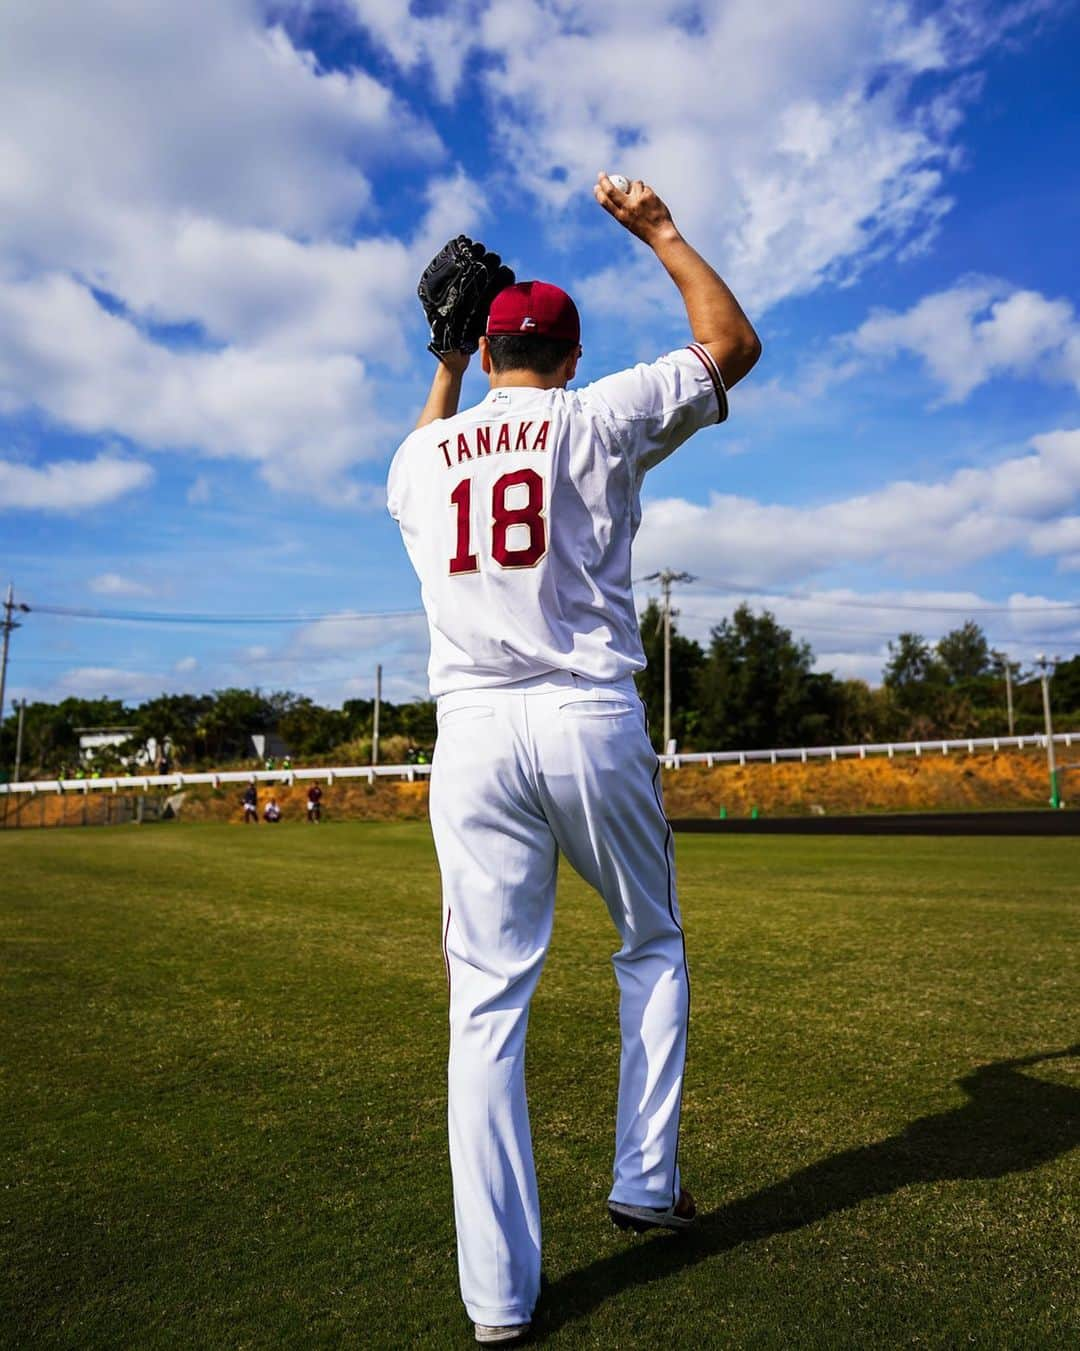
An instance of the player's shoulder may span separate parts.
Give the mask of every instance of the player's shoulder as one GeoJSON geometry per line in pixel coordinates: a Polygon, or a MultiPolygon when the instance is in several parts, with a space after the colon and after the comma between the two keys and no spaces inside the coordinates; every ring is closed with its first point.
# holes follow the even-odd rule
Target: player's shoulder
{"type": "Polygon", "coordinates": [[[579,394],[586,399],[601,396],[615,384],[628,393],[635,390],[643,397],[649,395],[654,391],[658,376],[663,376],[676,367],[689,365],[685,359],[690,349],[683,347],[647,360],[642,360],[598,378],[580,389],[579,394]]]}
{"type": "Polygon", "coordinates": [[[674,408],[708,395],[720,396],[722,384],[715,362],[706,348],[693,342],[663,354],[650,361],[642,361],[594,381],[579,392],[584,406],[595,405],[616,421],[635,420],[654,416],[665,409],[674,408]]]}

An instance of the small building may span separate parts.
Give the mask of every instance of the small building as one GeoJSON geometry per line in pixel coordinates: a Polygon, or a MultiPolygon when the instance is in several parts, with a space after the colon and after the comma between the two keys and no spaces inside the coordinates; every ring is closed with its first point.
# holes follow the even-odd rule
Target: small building
{"type": "MultiPolygon", "coordinates": [[[[101,750],[121,747],[135,735],[138,729],[134,727],[109,726],[79,728],[75,729],[79,739],[79,758],[82,763],[90,763],[101,750]]],[[[158,759],[158,746],[155,738],[150,738],[146,745],[140,747],[129,760],[138,765],[156,764],[158,759]]]]}

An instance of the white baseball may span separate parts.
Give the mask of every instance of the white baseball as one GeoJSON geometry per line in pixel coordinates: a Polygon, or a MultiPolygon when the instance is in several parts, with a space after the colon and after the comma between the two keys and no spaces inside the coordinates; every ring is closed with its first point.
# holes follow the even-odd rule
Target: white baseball
{"type": "Polygon", "coordinates": [[[623,193],[629,192],[630,182],[624,175],[617,173],[613,173],[608,176],[611,183],[623,193]]]}

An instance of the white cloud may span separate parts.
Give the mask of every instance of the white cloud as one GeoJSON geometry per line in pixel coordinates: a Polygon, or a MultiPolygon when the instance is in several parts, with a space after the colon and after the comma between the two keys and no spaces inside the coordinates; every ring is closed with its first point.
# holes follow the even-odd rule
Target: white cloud
{"type": "Polygon", "coordinates": [[[376,664],[383,665],[383,697],[394,702],[427,697],[426,667],[429,651],[427,626],[423,613],[402,613],[379,616],[344,611],[299,627],[277,651],[265,646],[247,648],[240,660],[286,670],[288,687],[300,689],[329,704],[351,697],[371,698],[374,692],[376,664]]]}
{"type": "Polygon", "coordinates": [[[431,72],[439,97],[447,101],[457,88],[475,36],[475,25],[470,22],[469,5],[448,5],[443,13],[432,11],[414,15],[411,0],[342,0],[356,17],[387,50],[401,69],[410,73],[425,65],[431,72]]]}
{"type": "MultiPolygon", "coordinates": [[[[391,450],[401,428],[380,421],[388,384],[380,371],[405,364],[417,271],[447,234],[474,227],[487,210],[484,193],[446,159],[438,134],[367,71],[324,72],[266,17],[309,7],[242,0],[99,1],[91,7],[41,0],[0,22],[0,411],[36,407],[60,424],[88,434],[115,433],[150,449],[252,460],[274,486],[356,506],[371,505],[373,492],[348,480],[350,466],[391,450]],[[410,239],[381,233],[371,170],[401,160],[437,167],[410,239]],[[190,324],[208,347],[175,349],[153,338],[158,324],[190,324]],[[90,286],[109,295],[112,314],[95,301],[90,286]]],[[[893,0],[797,0],[643,4],[451,3],[418,15],[408,0],[339,0],[404,72],[431,74],[440,97],[460,96],[468,68],[471,112],[485,107],[499,162],[494,191],[527,189],[554,213],[583,199],[599,163],[651,176],[670,198],[689,234],[720,262],[756,307],[850,273],[869,257],[924,236],[948,205],[942,183],[966,89],[960,75],[992,36],[1002,39],[1041,7],[948,5],[920,17],[893,0]],[[932,100],[911,95],[913,78],[930,70],[949,78],[932,100]]],[[[653,261],[614,235],[627,257],[585,284],[585,300],[623,313],[637,300],[670,308],[674,295],[653,261]]],[[[1019,333],[1022,316],[1009,312],[1009,333],[1019,333]]],[[[203,501],[205,479],[189,490],[203,501]]]]}
{"type": "MultiPolygon", "coordinates": [[[[468,229],[484,208],[484,194],[444,159],[437,134],[368,72],[322,72],[252,0],[103,1],[73,10],[59,0],[42,1],[0,17],[0,413],[36,407],[57,423],[88,434],[113,433],[155,450],[244,458],[259,463],[270,484],[344,504],[370,505],[371,489],[350,482],[345,472],[355,461],[385,455],[400,431],[379,418],[381,382],[368,368],[371,361],[400,368],[406,360],[406,326],[416,318],[415,277],[449,227],[468,229]],[[376,164],[434,162],[441,158],[409,239],[378,233],[369,172],[376,164]],[[201,347],[158,341],[155,325],[190,325],[201,347]]],[[[195,500],[209,490],[196,479],[195,500]]]]}
{"type": "Polygon", "coordinates": [[[375,617],[344,611],[339,614],[317,621],[298,630],[293,640],[292,649],[294,653],[309,653],[314,657],[368,653],[384,647],[389,651],[408,650],[427,652],[427,622],[422,614],[406,614],[375,617]]]}
{"type": "Polygon", "coordinates": [[[282,351],[361,354],[402,361],[404,312],[415,307],[414,281],[449,213],[466,230],[483,207],[483,195],[460,171],[441,163],[412,242],[380,234],[349,238],[375,210],[365,165],[443,155],[437,135],[365,71],[324,73],[277,28],[267,29],[255,0],[161,0],[143,5],[107,0],[73,11],[60,0],[40,0],[17,17],[0,18],[0,248],[22,276],[62,269],[117,298],[142,321],[197,324],[213,341],[282,351]]]}
{"type": "Polygon", "coordinates": [[[364,71],[327,74],[319,71],[310,56],[294,49],[280,28],[267,29],[255,0],[146,0],[95,0],[94,5],[71,5],[62,0],[39,0],[6,13],[0,50],[0,197],[3,238],[26,255],[51,264],[59,258],[91,265],[149,210],[182,218],[191,213],[245,227],[268,228],[304,235],[347,227],[370,202],[370,185],[363,168],[387,156],[434,155],[438,149],[437,137],[364,71]]]}
{"type": "Polygon", "coordinates": [[[99,595],[112,596],[148,596],[153,594],[152,588],[128,576],[112,572],[108,572],[94,577],[88,583],[90,590],[99,595]]]}
{"type": "MultiPolygon", "coordinates": [[[[769,584],[818,574],[845,563],[881,562],[911,571],[939,572],[1019,546],[1040,554],[1057,552],[1051,527],[1080,498],[1080,430],[1063,430],[1032,438],[1033,452],[986,468],[966,468],[937,483],[893,482],[875,492],[806,508],[768,504],[741,496],[714,494],[705,505],[674,498],[647,502],[635,552],[635,570],[639,575],[667,565],[742,584],[769,584]]],[[[1071,533],[1063,546],[1071,552],[1071,533]]]]}
{"type": "Polygon", "coordinates": [[[92,461],[58,461],[40,468],[24,464],[0,461],[0,509],[23,509],[66,512],[70,513],[107,504],[130,492],[146,486],[154,476],[152,470],[143,463],[102,453],[92,461]]]}
{"type": "Polygon", "coordinates": [[[261,463],[270,482],[341,499],[341,472],[358,458],[383,452],[378,437],[387,432],[375,410],[363,363],[344,354],[287,356],[261,350],[173,351],[149,341],[127,319],[105,312],[85,288],[58,273],[33,281],[0,283],[0,408],[41,407],[57,420],[84,433],[117,433],[152,449],[196,449],[207,455],[240,457],[261,463]]]}
{"type": "MultiPolygon", "coordinates": [[[[793,0],[764,7],[752,0],[702,5],[700,29],[688,31],[675,7],[637,11],[628,23],[623,5],[599,5],[555,23],[539,3],[531,6],[537,21],[528,41],[505,42],[491,77],[496,104],[512,110],[500,127],[507,159],[536,194],[555,207],[588,188],[598,167],[617,168],[655,183],[688,236],[716,261],[753,309],[810,289],[882,248],[931,228],[947,204],[941,180],[950,153],[940,118],[929,109],[906,111],[910,81],[917,72],[944,62],[943,37],[934,24],[908,21],[897,6],[837,0],[811,7],[793,0]]],[[[630,264],[615,263],[584,289],[591,304],[624,310],[628,285],[670,305],[670,294],[650,257],[637,249],[630,264]]]]}
{"type": "Polygon", "coordinates": [[[979,386],[1000,375],[1033,376],[1049,381],[1068,382],[1080,387],[1080,325],[1068,300],[1050,300],[1036,291],[1012,289],[1006,282],[990,279],[973,279],[925,297],[904,313],[881,311],[870,316],[841,346],[865,358],[891,358],[903,352],[918,356],[944,391],[944,402],[960,402],[979,386]]]}
{"type": "Polygon", "coordinates": [[[210,340],[277,353],[352,354],[400,365],[406,358],[405,324],[418,315],[414,291],[418,273],[449,234],[471,229],[485,208],[483,193],[459,170],[433,177],[426,189],[424,207],[411,238],[373,234],[347,243],[335,238],[297,240],[279,230],[238,225],[191,212],[146,215],[130,226],[118,218],[110,248],[97,253],[88,277],[95,285],[120,299],[142,321],[158,323],[197,323],[210,340]]]}
{"type": "Polygon", "coordinates": [[[160,693],[163,685],[163,677],[153,673],[105,667],[85,666],[66,671],[56,683],[60,691],[82,698],[107,697],[126,699],[141,699],[160,693]]]}
{"type": "Polygon", "coordinates": [[[198,660],[193,656],[187,656],[177,660],[174,664],[173,670],[179,674],[187,674],[193,672],[198,668],[199,664],[198,660]]]}
{"type": "MultiPolygon", "coordinates": [[[[348,7],[404,71],[427,65],[443,93],[460,81],[471,51],[484,58],[469,67],[468,77],[485,95],[504,176],[556,213],[587,196],[598,166],[651,180],[669,201],[688,236],[721,266],[754,310],[832,280],[848,278],[869,260],[895,248],[907,253],[925,243],[950,205],[943,178],[956,159],[952,138],[977,87],[970,64],[1034,19],[1046,1],[1006,6],[969,2],[918,8],[892,0],[773,0],[702,0],[696,5],[597,0],[585,5],[536,0],[443,6],[438,19],[414,14],[407,0],[348,0],[348,7]],[[938,76],[932,93],[914,85],[928,71],[938,76]]],[[[649,257],[613,237],[612,247],[625,255],[583,286],[589,304],[625,315],[632,306],[671,306],[672,296],[649,257]]]]}
{"type": "MultiPolygon", "coordinates": [[[[809,642],[815,655],[815,668],[842,677],[857,677],[878,685],[888,654],[888,643],[903,631],[916,631],[932,642],[972,618],[981,626],[992,647],[1007,651],[1013,660],[1029,664],[1044,646],[1065,652],[1080,648],[1080,610],[1040,596],[1016,592],[1004,601],[990,600],[976,591],[907,589],[887,591],[829,588],[802,594],[764,588],[721,588],[701,580],[678,588],[679,631],[707,646],[711,629],[745,602],[756,612],[767,610],[798,639],[809,642]]],[[[639,611],[650,593],[639,587],[639,611]]]]}
{"type": "Polygon", "coordinates": [[[116,433],[146,447],[258,461],[269,483],[341,505],[372,506],[372,489],[346,480],[346,469],[361,460],[379,458],[393,448],[401,429],[381,415],[380,385],[358,352],[383,363],[405,359],[405,325],[415,314],[414,280],[454,218],[466,227],[484,205],[458,173],[429,183],[426,210],[411,241],[367,240],[351,245],[299,244],[268,232],[233,232],[206,224],[188,231],[206,247],[183,260],[170,250],[180,234],[148,238],[144,257],[134,249],[125,256],[125,299],[146,318],[181,320],[195,316],[213,332],[238,339],[219,350],[171,348],[153,340],[132,317],[104,309],[88,287],[61,270],[26,278],[0,268],[0,412],[35,406],[62,424],[88,434],[116,433]]]}

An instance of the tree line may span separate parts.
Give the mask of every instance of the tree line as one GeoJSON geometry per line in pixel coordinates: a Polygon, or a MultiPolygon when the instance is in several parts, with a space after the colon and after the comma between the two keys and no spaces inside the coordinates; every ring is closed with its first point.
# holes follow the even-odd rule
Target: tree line
{"type": "MultiPolygon", "coordinates": [[[[1015,732],[1021,735],[1043,730],[1040,680],[992,648],[980,625],[969,620],[932,644],[916,632],[902,632],[890,643],[880,686],[813,670],[814,656],[810,643],[798,640],[766,610],[755,612],[745,603],[713,629],[705,646],[672,630],[671,645],[672,734],[683,750],[725,750],[994,736],[1008,733],[1006,665],[1013,684],[1015,732]]],[[[639,691],[651,711],[652,729],[657,746],[663,697],[662,611],[654,600],[639,621],[649,667],[638,678],[639,691]]],[[[1058,664],[1052,684],[1053,712],[1074,726],[1080,718],[1080,654],[1058,664]]]]}
{"type": "MultiPolygon", "coordinates": [[[[798,639],[767,610],[756,612],[744,603],[712,630],[704,646],[671,628],[672,733],[682,750],[724,750],[1001,735],[1006,734],[1006,655],[993,650],[979,625],[970,620],[932,644],[916,632],[902,632],[890,643],[880,686],[815,671],[811,644],[798,639]]],[[[53,776],[79,763],[79,728],[110,726],[131,729],[122,745],[99,752],[94,762],[102,773],[118,772],[138,754],[169,742],[173,766],[193,770],[253,761],[252,735],[275,733],[306,763],[365,763],[370,760],[375,701],[355,698],[332,710],[290,691],[231,688],[200,695],[164,694],[135,705],[108,698],[27,703],[21,764],[24,777],[53,776]]],[[[403,758],[408,744],[430,748],[435,739],[435,705],[429,700],[379,706],[383,760],[403,758]]],[[[660,749],[663,685],[662,617],[658,604],[650,602],[639,620],[649,668],[638,676],[638,690],[649,709],[654,744],[660,749]]],[[[1080,722],[1080,654],[1059,664],[1052,681],[1053,712],[1064,727],[1080,722]]],[[[1027,734],[1043,729],[1041,693],[1037,676],[1012,665],[1016,733],[1027,734]]],[[[0,772],[10,774],[15,752],[17,716],[10,713],[0,726],[0,772]]]]}
{"type": "MultiPolygon", "coordinates": [[[[124,727],[129,733],[119,745],[98,750],[91,763],[104,774],[119,772],[139,757],[144,761],[168,744],[172,766],[193,771],[255,761],[251,736],[272,733],[281,738],[295,756],[308,763],[366,762],[370,759],[375,700],[350,699],[339,709],[324,708],[308,697],[288,691],[265,692],[258,689],[230,688],[205,694],[163,694],[134,706],[111,698],[84,699],[71,696],[57,703],[28,702],[24,716],[22,776],[54,776],[66,768],[73,771],[79,762],[79,729],[124,727]]],[[[380,702],[380,736],[388,751],[404,755],[407,745],[431,746],[435,733],[435,704],[430,700],[399,704],[380,702]]],[[[10,774],[15,752],[18,716],[10,713],[0,728],[0,769],[10,774]]]]}

